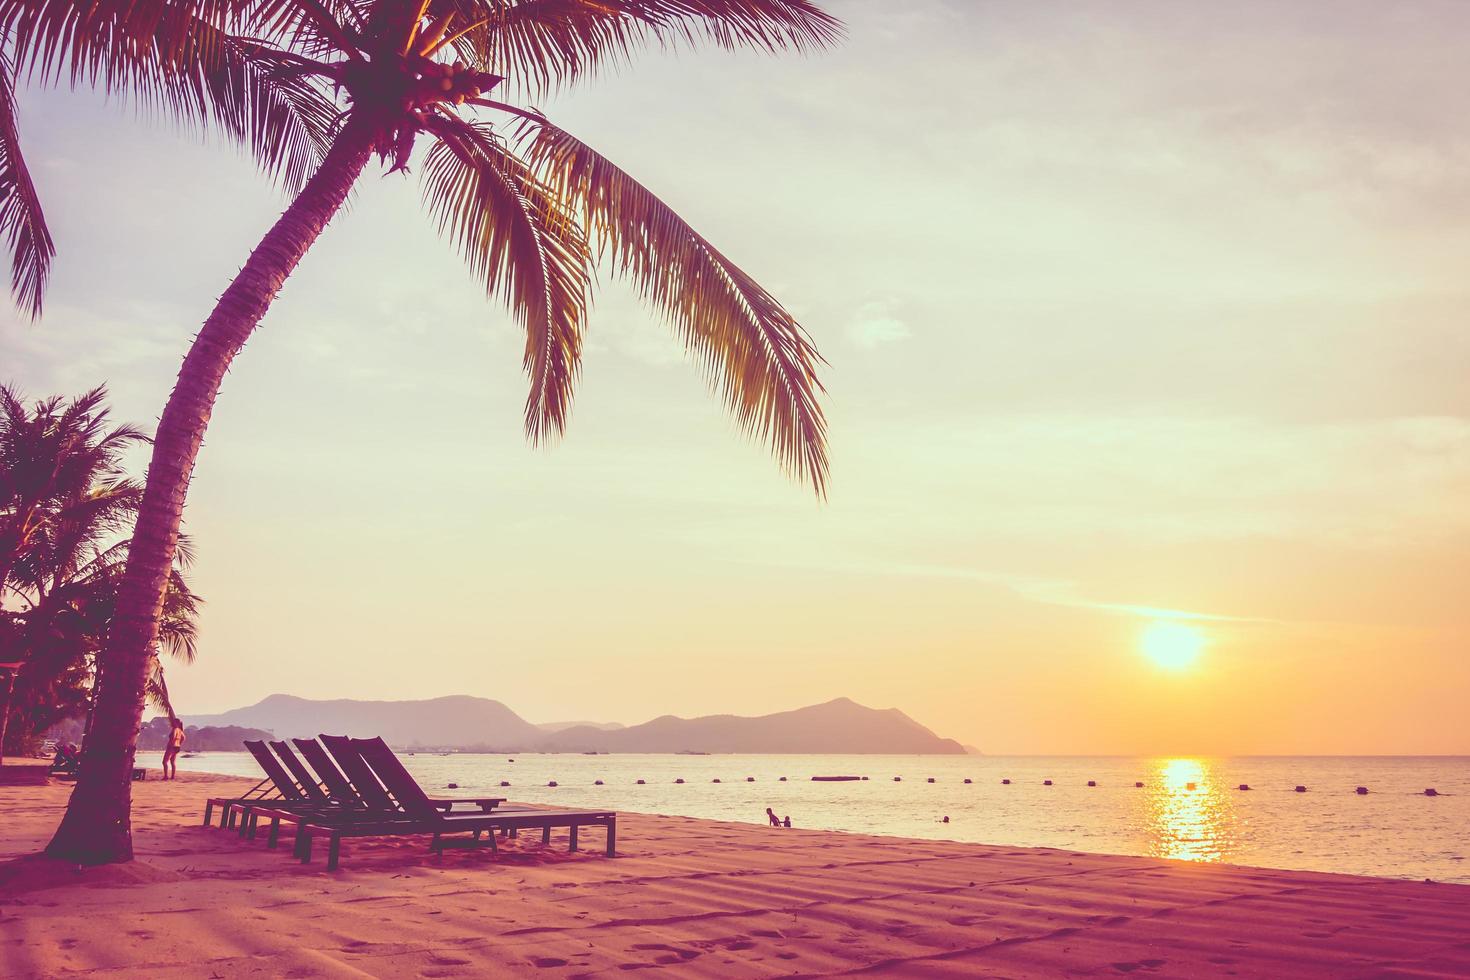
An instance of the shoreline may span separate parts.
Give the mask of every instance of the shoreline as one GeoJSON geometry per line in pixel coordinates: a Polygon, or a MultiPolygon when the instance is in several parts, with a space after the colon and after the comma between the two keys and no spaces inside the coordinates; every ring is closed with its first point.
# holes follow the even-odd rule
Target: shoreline
{"type": "Polygon", "coordinates": [[[620,811],[618,858],[607,859],[594,848],[569,855],[563,833],[547,848],[522,836],[501,851],[452,851],[436,863],[420,839],[348,841],[340,872],[326,873],[321,859],[303,867],[284,853],[199,823],[205,796],[251,782],[223,775],[186,773],[172,783],[155,778],[134,785],[135,862],[79,871],[24,859],[45,845],[70,792],[69,784],[0,788],[0,931],[8,977],[39,977],[71,972],[153,977],[479,975],[614,977],[645,970],[723,977],[815,976],[858,972],[897,975],[1054,976],[1059,974],[1249,976],[1470,975],[1470,886],[823,831],[794,830],[620,811]]]}

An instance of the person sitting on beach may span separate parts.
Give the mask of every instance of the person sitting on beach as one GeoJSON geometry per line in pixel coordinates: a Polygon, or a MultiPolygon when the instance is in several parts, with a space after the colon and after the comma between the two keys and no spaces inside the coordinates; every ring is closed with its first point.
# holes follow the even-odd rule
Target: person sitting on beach
{"type": "Polygon", "coordinates": [[[77,770],[79,762],[77,748],[69,742],[65,742],[58,745],[50,771],[54,773],[73,773],[77,770]]]}
{"type": "Polygon", "coordinates": [[[775,815],[773,809],[767,806],[766,811],[771,827],[781,827],[781,820],[775,815]]]}
{"type": "Polygon", "coordinates": [[[162,779],[176,778],[176,759],[186,739],[183,723],[180,718],[174,717],[171,721],[171,728],[164,752],[162,765],[163,771],[162,779]]]}

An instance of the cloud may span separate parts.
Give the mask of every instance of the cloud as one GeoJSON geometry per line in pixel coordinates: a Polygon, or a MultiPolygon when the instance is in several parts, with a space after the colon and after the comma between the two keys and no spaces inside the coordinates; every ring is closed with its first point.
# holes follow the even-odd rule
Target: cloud
{"type": "Polygon", "coordinates": [[[847,337],[852,344],[860,349],[871,350],[910,339],[911,332],[906,322],[892,315],[889,305],[885,303],[868,303],[859,309],[855,318],[847,327],[847,337]]]}

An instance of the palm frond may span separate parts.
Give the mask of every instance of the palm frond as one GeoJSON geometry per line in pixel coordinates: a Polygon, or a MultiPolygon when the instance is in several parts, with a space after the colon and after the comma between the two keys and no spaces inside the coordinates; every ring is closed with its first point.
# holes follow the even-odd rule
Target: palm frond
{"type": "Polygon", "coordinates": [[[12,259],[12,290],[16,303],[33,318],[39,317],[51,261],[55,251],[37,193],[22,155],[17,122],[17,109],[14,97],[12,67],[4,52],[0,50],[0,233],[7,241],[12,259]]]}
{"type": "Polygon", "coordinates": [[[261,9],[238,0],[143,0],[133,5],[113,0],[0,0],[0,31],[8,32],[18,72],[43,85],[67,79],[71,85],[95,85],[188,126],[218,126],[231,138],[247,145],[263,169],[294,193],[324,157],[338,112],[334,102],[313,81],[313,73],[327,73],[326,65],[274,46],[277,40],[290,40],[315,22],[302,6],[315,0],[282,0],[289,10],[276,16],[276,33],[257,38],[230,34],[228,26],[261,9]]]}
{"type": "Polygon", "coordinates": [[[204,103],[211,107],[216,121],[228,135],[248,145],[262,171],[279,180],[287,194],[296,194],[324,159],[337,127],[338,107],[313,81],[315,63],[248,39],[231,36],[222,42],[223,56],[212,62],[198,76],[204,103]]]}
{"type": "Polygon", "coordinates": [[[804,330],[780,303],[646,188],[581,141],[548,122],[527,120],[522,129],[526,158],[558,198],[580,209],[589,235],[618,272],[628,277],[646,300],[662,310],[720,392],[738,424],[770,445],[785,468],[823,495],[829,468],[818,366],[824,363],[804,330]]]}
{"type": "Polygon", "coordinates": [[[484,20],[484,26],[465,37],[459,51],[467,58],[472,51],[488,70],[505,74],[530,91],[540,92],[572,82],[603,67],[623,63],[644,44],[711,43],[728,49],[749,48],[773,52],[785,49],[810,50],[828,46],[841,37],[842,24],[809,0],[519,0],[457,0],[466,24],[484,20]]]}
{"type": "Polygon", "coordinates": [[[489,294],[506,302],[527,334],[524,362],[531,384],[525,411],[526,432],[535,442],[564,431],[578,374],[590,276],[586,235],[557,198],[486,128],[442,118],[429,124],[440,138],[430,151],[425,163],[424,194],[432,214],[438,218],[440,230],[453,237],[475,274],[484,280],[489,294]]]}

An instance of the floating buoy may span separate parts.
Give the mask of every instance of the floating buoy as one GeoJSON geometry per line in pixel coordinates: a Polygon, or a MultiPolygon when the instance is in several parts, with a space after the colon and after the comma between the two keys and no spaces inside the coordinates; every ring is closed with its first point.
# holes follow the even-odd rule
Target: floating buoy
{"type": "Polygon", "coordinates": [[[636,784],[639,785],[645,785],[646,781],[645,780],[640,778],[640,779],[636,780],[636,784]]]}
{"type": "Polygon", "coordinates": [[[721,780],[718,778],[714,778],[711,783],[717,783],[715,784],[721,783],[721,780]]]}
{"type": "Polygon", "coordinates": [[[1010,785],[1012,781],[1008,778],[1003,778],[1001,782],[1004,785],[1010,785]]]}
{"type": "MultiPolygon", "coordinates": [[[[862,782],[863,781],[868,781],[869,777],[865,775],[861,777],[862,782]]],[[[783,780],[784,782],[784,778],[783,776],[783,780]]]]}
{"type": "Polygon", "coordinates": [[[1437,790],[1431,787],[1425,789],[1423,795],[1430,797],[1438,796],[1437,790]]]}
{"type": "Polygon", "coordinates": [[[1368,795],[1369,791],[1367,787],[1363,786],[1359,786],[1355,788],[1356,795],[1368,795]]]}
{"type": "Polygon", "coordinates": [[[513,758],[506,760],[510,763],[514,763],[516,760],[513,758]]]}
{"type": "Polygon", "coordinates": [[[964,784],[970,784],[972,783],[972,779],[970,778],[966,778],[963,780],[964,784]]]}
{"type": "Polygon", "coordinates": [[[897,776],[896,776],[892,778],[894,782],[901,782],[901,777],[897,776]]]}
{"type": "Polygon", "coordinates": [[[554,788],[558,786],[557,781],[553,780],[548,782],[547,786],[550,788],[554,788]]]}
{"type": "Polygon", "coordinates": [[[1088,780],[1087,785],[1090,787],[1096,787],[1096,780],[1088,780]]]}
{"type": "Polygon", "coordinates": [[[457,783],[451,782],[446,784],[446,789],[458,789],[459,787],[457,783]]]}
{"type": "Polygon", "coordinates": [[[1187,782],[1185,787],[1187,791],[1192,791],[1196,790],[1197,786],[1196,782],[1187,782]]]}
{"type": "Polygon", "coordinates": [[[745,778],[748,783],[755,781],[755,777],[749,776],[745,778]]]}
{"type": "Polygon", "coordinates": [[[1136,789],[1137,788],[1142,788],[1145,784],[1141,781],[1136,781],[1134,785],[1136,789]]]}
{"type": "Polygon", "coordinates": [[[1243,783],[1238,785],[1238,790],[1243,791],[1248,791],[1252,788],[1247,784],[1243,783]]]}
{"type": "Polygon", "coordinates": [[[927,780],[928,783],[935,783],[935,779],[933,777],[929,777],[927,780]]]}
{"type": "Polygon", "coordinates": [[[1294,790],[1295,792],[1299,793],[1303,793],[1307,792],[1307,787],[1303,785],[1297,785],[1294,790]]]}
{"type": "Polygon", "coordinates": [[[604,781],[600,779],[594,780],[594,785],[599,786],[604,785],[604,781]]]}
{"type": "Polygon", "coordinates": [[[780,776],[778,781],[782,781],[783,782],[787,781],[787,777],[783,776],[781,778],[780,776]]]}
{"type": "Polygon", "coordinates": [[[682,784],[685,782],[683,778],[677,778],[676,777],[675,784],[682,784]]]}
{"type": "Polygon", "coordinates": [[[943,823],[947,824],[951,821],[948,815],[945,815],[942,819],[943,823]]]}
{"type": "Polygon", "coordinates": [[[1047,779],[1043,781],[1043,786],[1050,786],[1054,784],[1051,779],[1047,779]]]}

